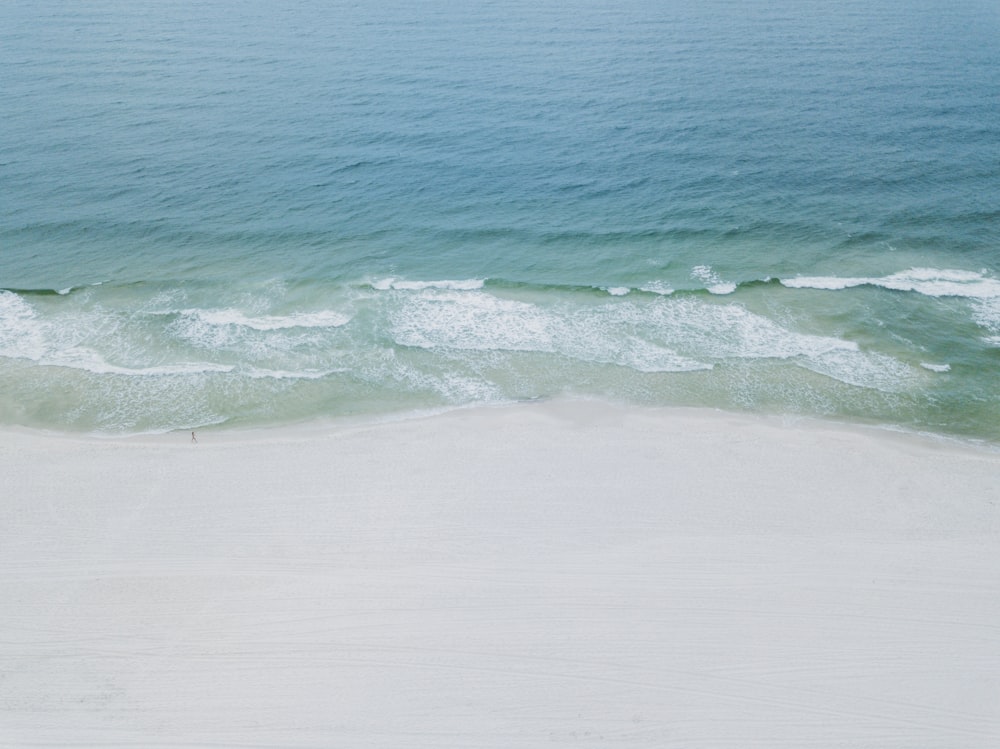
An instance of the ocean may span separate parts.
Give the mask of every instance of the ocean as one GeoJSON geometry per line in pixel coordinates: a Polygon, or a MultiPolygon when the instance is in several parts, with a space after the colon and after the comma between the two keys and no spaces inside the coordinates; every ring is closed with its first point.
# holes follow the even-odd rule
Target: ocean
{"type": "Polygon", "coordinates": [[[833,419],[1000,444],[1000,5],[985,1],[807,0],[408,2],[167,0],[156,4],[7,0],[0,10],[0,425],[109,434],[277,425],[319,419],[380,419],[481,404],[568,397],[833,419]]]}

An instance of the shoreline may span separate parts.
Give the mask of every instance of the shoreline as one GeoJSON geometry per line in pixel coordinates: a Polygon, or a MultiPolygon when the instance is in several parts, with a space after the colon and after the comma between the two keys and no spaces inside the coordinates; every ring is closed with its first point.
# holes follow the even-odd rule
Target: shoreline
{"type": "Polygon", "coordinates": [[[83,431],[67,431],[21,425],[0,425],[0,442],[17,438],[63,440],[86,442],[173,444],[194,433],[210,437],[211,444],[262,442],[272,439],[313,439],[344,433],[382,429],[397,425],[462,418],[467,415],[536,410],[556,414],[577,410],[590,412],[594,414],[620,412],[662,420],[727,420],[738,428],[764,426],[785,430],[851,432],[879,439],[908,441],[973,453],[1000,454],[1000,443],[984,438],[913,429],[895,424],[854,421],[836,417],[738,411],[705,406],[664,406],[636,404],[603,398],[560,396],[550,398],[482,404],[471,404],[414,411],[352,417],[319,416],[312,419],[291,422],[242,426],[211,424],[202,427],[174,429],[160,432],[114,433],[83,431]]]}
{"type": "Polygon", "coordinates": [[[0,610],[0,702],[6,709],[0,744],[214,746],[257,744],[310,747],[360,743],[378,747],[536,746],[555,740],[578,746],[940,746],[993,747],[1000,732],[1000,648],[996,634],[1000,610],[1000,454],[887,432],[689,409],[644,409],[594,401],[555,401],[463,410],[387,423],[205,433],[194,446],[180,433],[122,439],[61,438],[0,429],[0,467],[8,487],[0,507],[0,596],[13,604],[0,610]]]}

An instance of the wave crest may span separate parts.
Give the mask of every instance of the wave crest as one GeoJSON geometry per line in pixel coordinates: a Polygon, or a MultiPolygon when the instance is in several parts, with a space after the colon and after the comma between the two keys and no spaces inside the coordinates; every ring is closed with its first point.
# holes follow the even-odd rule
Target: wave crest
{"type": "Polygon", "coordinates": [[[822,276],[781,279],[781,285],[790,288],[808,288],[826,290],[839,290],[861,286],[873,286],[898,291],[915,292],[926,296],[937,297],[951,296],[979,299],[1000,298],[1000,280],[989,277],[986,272],[925,268],[913,268],[882,277],[834,277],[822,276]]]}
{"type": "Polygon", "coordinates": [[[420,291],[428,289],[437,289],[463,291],[477,290],[483,288],[485,279],[448,280],[414,281],[390,278],[370,282],[370,286],[374,289],[381,291],[391,290],[412,291],[420,291]]]}

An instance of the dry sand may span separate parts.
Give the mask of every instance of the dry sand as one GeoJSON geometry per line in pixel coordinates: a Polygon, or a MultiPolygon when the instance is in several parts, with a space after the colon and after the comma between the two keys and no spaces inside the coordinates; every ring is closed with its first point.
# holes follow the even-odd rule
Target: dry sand
{"type": "Polygon", "coordinates": [[[0,434],[0,746],[413,747],[998,747],[1000,733],[1000,454],[901,435],[818,424],[788,424],[700,411],[632,409],[597,403],[558,403],[465,411],[380,425],[289,428],[249,433],[208,432],[113,440],[6,431],[0,434]]]}

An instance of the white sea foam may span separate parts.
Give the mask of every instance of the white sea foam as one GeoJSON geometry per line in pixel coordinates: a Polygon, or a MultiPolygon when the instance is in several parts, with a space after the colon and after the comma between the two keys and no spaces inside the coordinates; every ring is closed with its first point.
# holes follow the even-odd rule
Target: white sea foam
{"type": "Polygon", "coordinates": [[[574,351],[574,346],[567,347],[567,353],[573,352],[576,358],[617,365],[648,373],[661,372],[686,372],[712,369],[714,365],[680,355],[676,351],[630,334],[617,340],[611,337],[605,336],[594,346],[585,349],[574,351]]]}
{"type": "MultiPolygon", "coordinates": [[[[29,360],[39,365],[75,369],[92,373],[141,377],[231,372],[237,366],[210,361],[164,358],[156,340],[157,332],[128,324],[113,312],[99,308],[88,309],[68,308],[46,318],[18,294],[0,291],[0,356],[29,360]]],[[[259,357],[276,351],[280,354],[293,345],[282,337],[261,342],[248,340],[246,330],[275,331],[291,328],[338,327],[350,318],[335,312],[298,313],[282,317],[248,317],[235,310],[186,310],[165,330],[169,335],[207,349],[233,348],[240,357],[259,357]]],[[[293,373],[300,377],[314,377],[314,370],[305,367],[304,373],[293,373]]]]}
{"type": "Polygon", "coordinates": [[[987,276],[985,272],[924,268],[913,268],[882,277],[800,277],[781,280],[782,285],[791,288],[809,288],[825,290],[838,290],[867,285],[899,291],[912,291],[926,296],[939,297],[950,296],[980,299],[1000,298],[1000,280],[987,276]]]}
{"type": "Polygon", "coordinates": [[[610,287],[606,289],[607,293],[613,296],[624,296],[629,294],[631,290],[629,287],[610,287]]]}
{"type": "Polygon", "coordinates": [[[661,281],[654,281],[640,286],[639,290],[664,296],[674,294],[675,289],[661,281]]]}
{"type": "Polygon", "coordinates": [[[729,282],[718,283],[707,288],[710,293],[720,295],[727,295],[735,292],[737,288],[737,283],[729,282]]]}
{"type": "Polygon", "coordinates": [[[34,308],[17,293],[6,291],[0,291],[0,355],[12,358],[39,359],[46,350],[43,323],[39,320],[38,315],[34,308]]]}
{"type": "Polygon", "coordinates": [[[45,318],[30,304],[18,295],[8,292],[0,292],[0,355],[34,362],[39,365],[70,368],[101,374],[158,374],[171,373],[159,367],[145,368],[131,368],[113,365],[95,349],[83,342],[99,336],[103,341],[118,342],[117,322],[105,313],[80,311],[65,317],[45,318]]]}
{"type": "Polygon", "coordinates": [[[390,321],[396,342],[401,345],[425,348],[441,347],[463,349],[486,350],[553,351],[553,345],[549,322],[543,310],[536,305],[518,301],[501,299],[485,293],[443,292],[439,291],[412,296],[391,314],[390,321]]]}
{"type": "Polygon", "coordinates": [[[433,291],[409,299],[390,316],[393,337],[398,344],[407,346],[487,351],[492,350],[552,353],[587,361],[618,364],[642,371],[686,371],[712,367],[622,330],[617,304],[589,309],[546,308],[521,301],[501,299],[482,292],[449,292],[433,291]]]}
{"type": "Polygon", "coordinates": [[[98,352],[85,348],[73,348],[42,358],[38,363],[44,366],[56,366],[82,370],[97,374],[110,374],[137,377],[148,377],[189,375],[232,372],[232,366],[206,362],[184,362],[146,367],[128,367],[108,363],[98,352]]]}
{"type": "Polygon", "coordinates": [[[914,372],[909,366],[891,357],[876,353],[862,352],[855,342],[832,337],[800,333],[786,328],[737,304],[709,304],[691,299],[672,299],[664,303],[642,311],[643,316],[658,327],[663,337],[680,351],[701,360],[784,359],[791,360],[797,365],[852,385],[887,391],[896,391],[908,387],[912,381],[914,372]]]}
{"type": "Polygon", "coordinates": [[[470,401],[482,403],[498,402],[504,400],[502,392],[496,385],[481,378],[457,373],[453,371],[431,373],[400,360],[390,349],[382,358],[376,372],[368,372],[368,377],[380,383],[387,378],[401,382],[407,388],[436,392],[447,400],[453,403],[466,403],[470,401]]]}
{"type": "Polygon", "coordinates": [[[223,309],[211,310],[189,309],[182,311],[182,314],[194,316],[207,324],[220,326],[233,325],[264,331],[298,328],[340,327],[351,321],[351,316],[331,310],[296,313],[280,316],[267,315],[251,317],[236,309],[223,309]]]}
{"type": "Polygon", "coordinates": [[[706,290],[713,294],[722,295],[727,295],[736,291],[737,284],[725,281],[709,266],[705,265],[694,266],[691,273],[692,277],[700,281],[706,285],[706,290]]]}
{"type": "Polygon", "coordinates": [[[804,358],[796,363],[805,368],[848,384],[890,393],[905,390],[913,383],[915,372],[910,366],[894,358],[884,354],[848,349],[837,349],[804,358]]]}
{"type": "Polygon", "coordinates": [[[973,304],[973,317],[976,323],[987,330],[991,335],[984,337],[984,341],[993,345],[1000,345],[1000,296],[977,299],[973,304]]]}
{"type": "MultiPolygon", "coordinates": [[[[237,309],[188,309],[173,313],[179,316],[167,326],[166,331],[171,337],[207,350],[228,350],[240,357],[259,362],[262,357],[283,356],[295,348],[323,346],[329,339],[329,332],[341,328],[351,320],[351,316],[335,311],[324,311],[273,316],[249,316],[237,309]]],[[[286,369],[283,365],[275,369],[286,369]]]]}
{"type": "Polygon", "coordinates": [[[832,337],[801,333],[786,328],[737,304],[709,304],[690,299],[681,299],[659,309],[656,319],[668,340],[678,340],[677,348],[697,358],[719,361],[770,359],[788,360],[796,365],[851,385],[891,392],[907,388],[912,381],[913,371],[908,365],[886,355],[861,351],[855,342],[832,337]]]}
{"type": "Polygon", "coordinates": [[[823,290],[839,290],[869,284],[877,285],[877,279],[861,278],[819,277],[798,277],[790,279],[781,279],[779,283],[788,288],[807,288],[823,290]]]}
{"type": "Polygon", "coordinates": [[[254,367],[239,370],[239,374],[254,379],[293,379],[316,380],[321,379],[342,370],[343,369],[311,370],[306,369],[295,371],[266,369],[254,367]]]}
{"type": "Polygon", "coordinates": [[[447,373],[436,377],[428,377],[427,381],[431,388],[438,392],[450,401],[457,403],[474,402],[484,403],[497,402],[503,400],[503,396],[499,388],[495,385],[482,379],[459,375],[452,373],[447,373]]]}
{"type": "Polygon", "coordinates": [[[607,305],[585,311],[561,315],[557,325],[561,329],[559,353],[581,360],[618,365],[644,372],[680,372],[712,369],[712,364],[678,353],[670,341],[663,341],[648,324],[643,314],[643,307],[635,304],[607,305]]]}
{"type": "Polygon", "coordinates": [[[371,282],[372,288],[383,291],[388,290],[420,291],[427,289],[438,289],[462,291],[476,290],[483,288],[485,281],[481,279],[424,281],[410,281],[390,278],[371,282]]]}
{"type": "Polygon", "coordinates": [[[951,368],[949,364],[937,364],[925,362],[921,362],[920,366],[930,371],[941,373],[948,372],[951,368]]]}
{"type": "Polygon", "coordinates": [[[861,351],[854,341],[794,332],[737,304],[710,304],[691,299],[665,299],[654,304],[618,303],[580,309],[564,307],[546,308],[534,304],[498,298],[486,293],[437,292],[413,296],[391,314],[392,335],[399,345],[467,350],[531,351],[557,354],[585,361],[615,364],[646,372],[688,371],[712,368],[716,362],[746,359],[790,359],[795,364],[852,385],[887,391],[903,390],[913,382],[914,368],[887,355],[861,351]]]}
{"type": "Polygon", "coordinates": [[[767,318],[751,312],[740,304],[710,304],[688,298],[664,300],[663,304],[652,305],[639,311],[640,316],[656,327],[660,334],[668,340],[682,344],[699,355],[721,360],[732,358],[784,358],[816,356],[832,350],[857,350],[857,344],[837,338],[803,334],[790,331],[767,318]]]}

